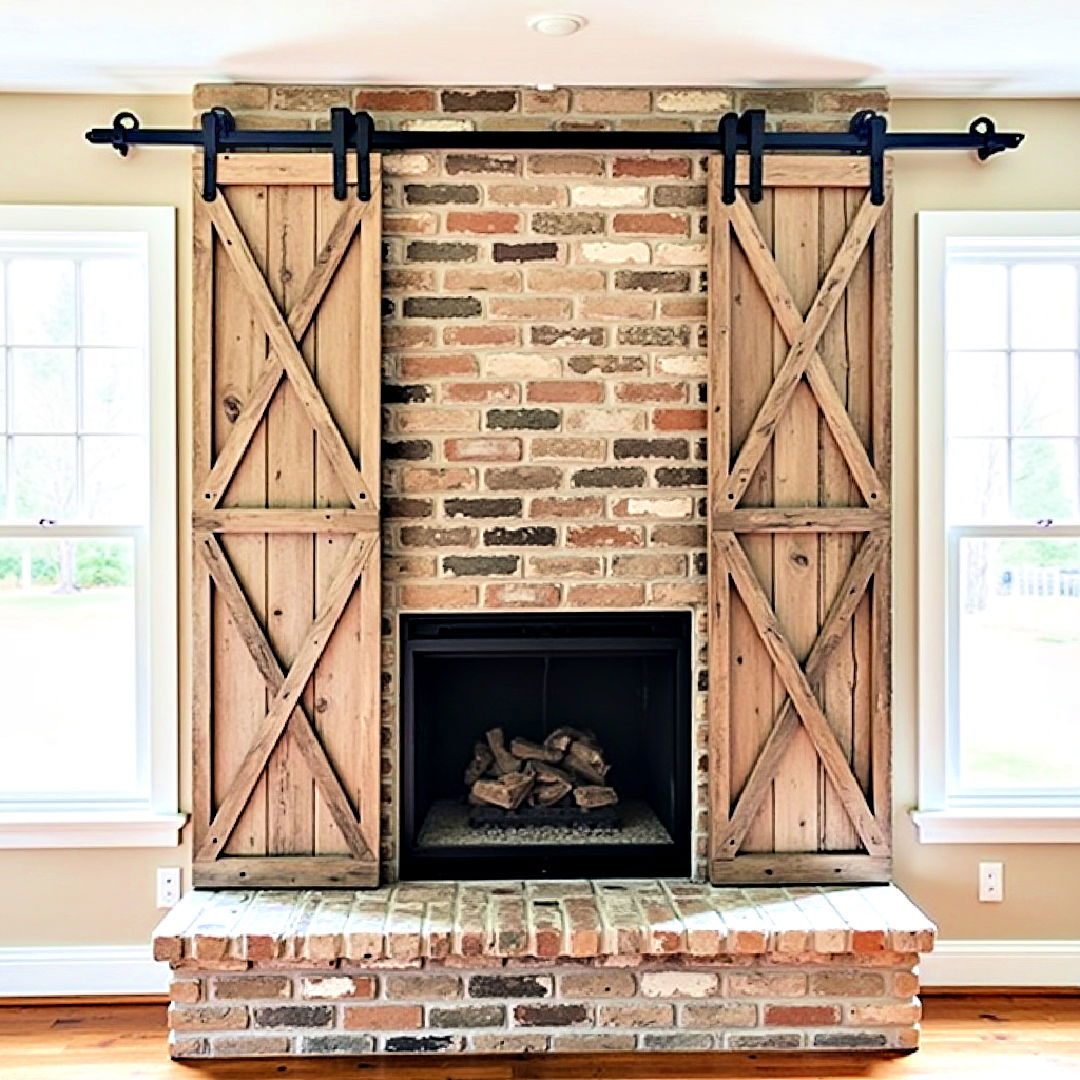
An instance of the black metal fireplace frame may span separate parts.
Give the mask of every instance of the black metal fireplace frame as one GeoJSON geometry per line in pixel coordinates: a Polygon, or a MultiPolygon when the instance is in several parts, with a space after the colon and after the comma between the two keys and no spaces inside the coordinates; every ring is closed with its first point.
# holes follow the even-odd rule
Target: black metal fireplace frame
{"type": "Polygon", "coordinates": [[[693,858],[692,801],[694,788],[692,742],[692,613],[683,611],[596,613],[560,611],[556,613],[402,613],[399,617],[400,642],[399,873],[401,880],[468,880],[550,878],[661,877],[684,878],[691,874],[693,858]],[[535,650],[536,635],[510,636],[528,617],[536,630],[548,625],[545,649],[555,653],[590,651],[631,655],[670,654],[675,662],[675,740],[673,756],[677,787],[672,825],[673,844],[638,844],[538,846],[498,846],[485,851],[479,846],[419,849],[416,842],[419,825],[416,803],[416,736],[414,678],[416,656],[421,653],[510,655],[535,650]],[[579,628],[605,632],[604,638],[570,634],[563,629],[572,620],[579,628]],[[437,623],[446,629],[442,636],[416,633],[437,623]]]}

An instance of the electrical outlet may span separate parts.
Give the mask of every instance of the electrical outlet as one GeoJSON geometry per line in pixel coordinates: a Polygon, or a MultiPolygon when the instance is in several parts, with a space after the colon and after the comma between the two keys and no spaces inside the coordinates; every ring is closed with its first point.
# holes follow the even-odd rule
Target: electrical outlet
{"type": "Polygon", "coordinates": [[[979,902],[1001,902],[1003,898],[1003,862],[980,862],[979,867],[979,902]]]}
{"type": "Polygon", "coordinates": [[[157,869],[157,908],[170,908],[180,901],[181,883],[181,871],[178,867],[157,869]]]}

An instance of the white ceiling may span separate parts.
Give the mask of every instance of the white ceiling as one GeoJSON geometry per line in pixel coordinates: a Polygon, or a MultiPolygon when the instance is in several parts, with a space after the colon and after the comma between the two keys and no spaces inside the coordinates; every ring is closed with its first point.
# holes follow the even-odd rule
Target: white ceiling
{"type": "Polygon", "coordinates": [[[1080,0],[742,0],[568,0],[550,5],[529,0],[0,0],[0,90],[186,93],[194,82],[220,80],[462,85],[470,84],[831,86],[887,85],[896,96],[1080,96],[1080,0]],[[544,38],[527,27],[530,15],[568,10],[589,20],[585,29],[571,38],[544,38]]]}

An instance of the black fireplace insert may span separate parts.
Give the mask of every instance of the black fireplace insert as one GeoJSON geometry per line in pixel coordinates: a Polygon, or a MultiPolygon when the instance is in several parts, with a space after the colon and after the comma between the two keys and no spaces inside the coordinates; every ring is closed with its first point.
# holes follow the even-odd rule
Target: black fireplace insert
{"type": "Polygon", "coordinates": [[[687,612],[563,613],[401,615],[401,875],[404,880],[688,876],[691,872],[691,615],[687,612]],[[506,789],[530,792],[519,804],[494,806],[476,794],[494,790],[501,803],[506,789]],[[496,762],[488,747],[498,746],[496,762]]]}

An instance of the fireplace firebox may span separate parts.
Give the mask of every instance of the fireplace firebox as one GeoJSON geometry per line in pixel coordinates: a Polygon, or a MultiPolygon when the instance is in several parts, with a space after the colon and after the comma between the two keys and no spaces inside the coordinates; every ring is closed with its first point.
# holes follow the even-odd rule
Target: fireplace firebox
{"type": "Polygon", "coordinates": [[[402,615],[401,875],[404,880],[688,876],[691,872],[691,615],[684,612],[575,613],[402,615]]]}

